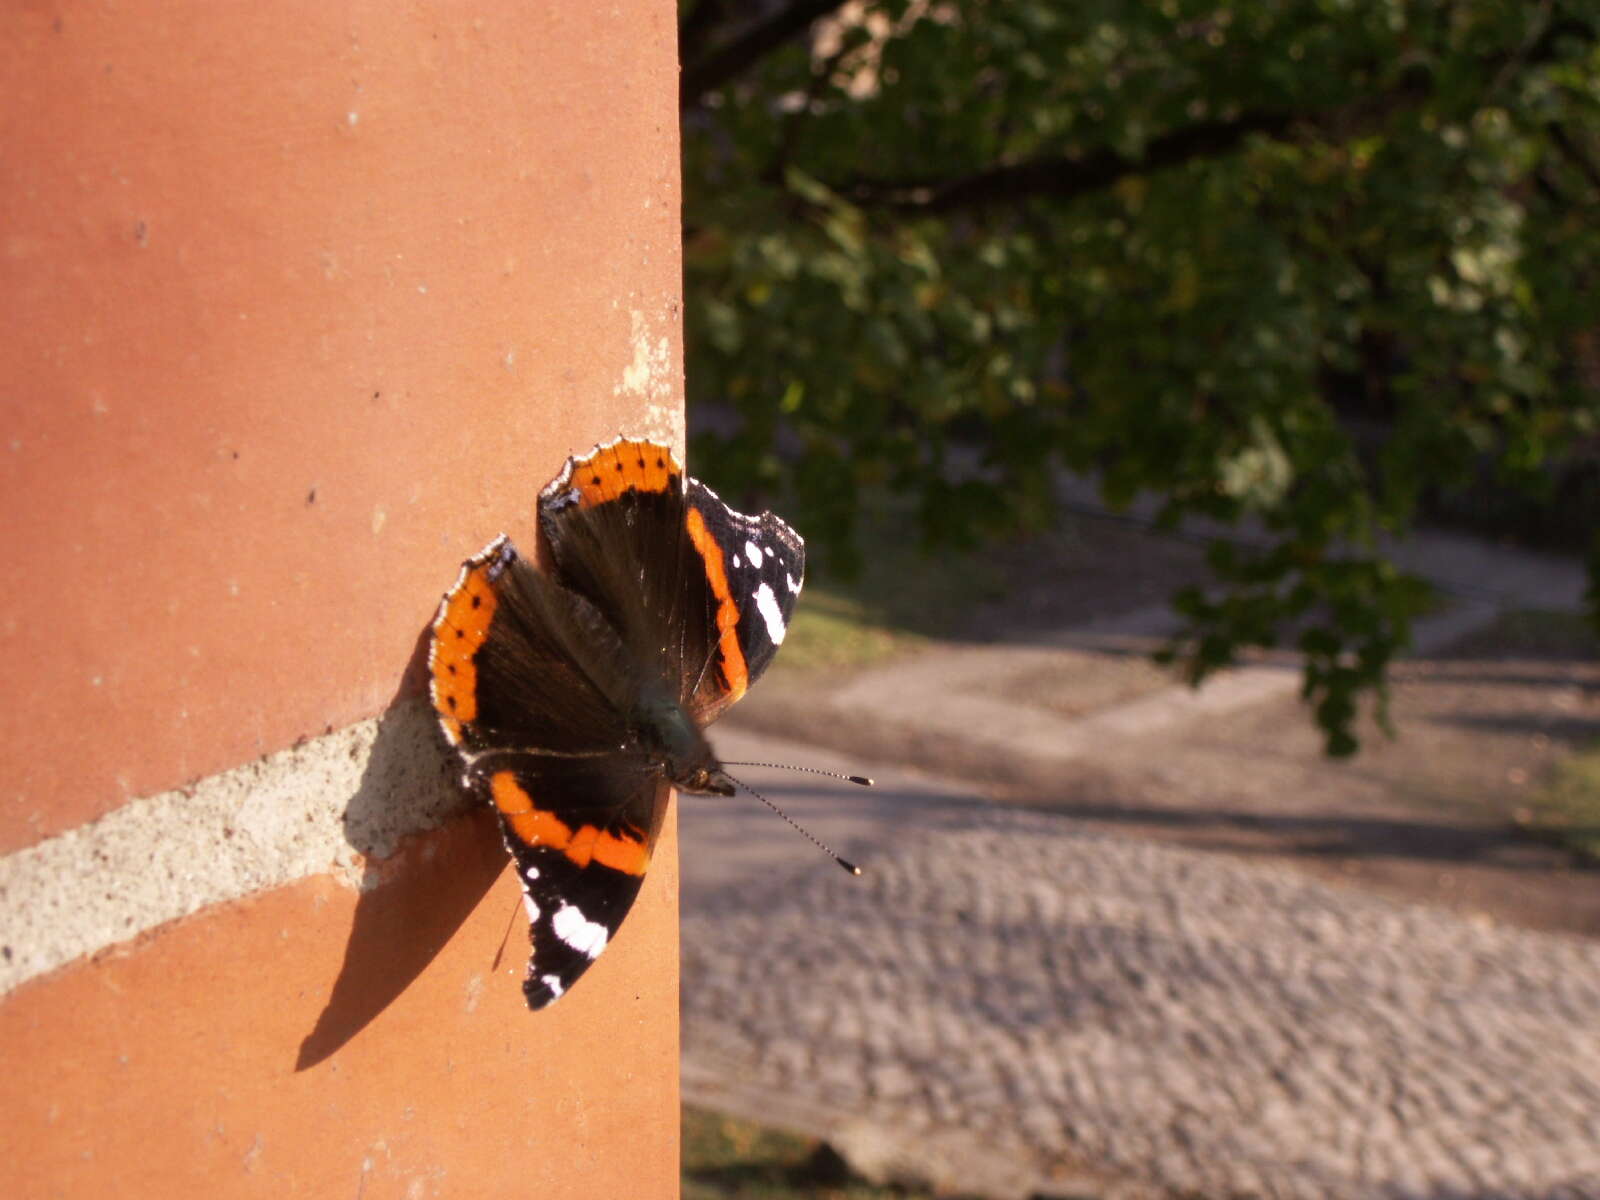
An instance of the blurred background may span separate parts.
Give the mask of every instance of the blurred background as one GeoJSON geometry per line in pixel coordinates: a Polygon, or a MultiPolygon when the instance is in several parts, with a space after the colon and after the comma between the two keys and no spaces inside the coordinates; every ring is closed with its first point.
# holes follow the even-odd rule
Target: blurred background
{"type": "Polygon", "coordinates": [[[868,1179],[997,1195],[1600,1195],[1595,1007],[1600,995],[1600,235],[1600,5],[1569,2],[1050,3],[693,0],[680,6],[687,384],[693,469],[739,507],[781,511],[811,546],[807,591],[783,656],[722,734],[756,757],[847,767],[893,780],[870,801],[764,776],[759,784],[880,876],[852,892],[796,839],[785,857],[762,858],[758,825],[718,842],[725,812],[684,806],[686,1186],[689,1195],[877,1195],[868,1179]]]}

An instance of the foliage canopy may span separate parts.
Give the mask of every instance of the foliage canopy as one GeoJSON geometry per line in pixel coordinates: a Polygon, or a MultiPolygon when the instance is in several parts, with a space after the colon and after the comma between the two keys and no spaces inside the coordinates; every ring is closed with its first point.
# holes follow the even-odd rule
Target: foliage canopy
{"type": "Polygon", "coordinates": [[[702,438],[719,444],[720,484],[737,492],[785,489],[809,528],[845,551],[861,489],[880,484],[915,496],[928,539],[973,539],[1048,520],[1059,471],[1094,472],[1112,504],[1155,492],[1164,519],[1250,520],[1265,536],[1247,547],[1219,539],[1210,558],[1219,586],[1177,597],[1188,624],[1179,655],[1195,679],[1290,631],[1306,658],[1306,694],[1335,754],[1352,751],[1358,698],[1382,690],[1385,669],[1429,599],[1427,586],[1386,561],[1381,539],[1406,530],[1425,494],[1491,467],[1508,487],[1538,488],[1554,458],[1600,429],[1600,8],[1578,0],[1269,0],[1224,4],[1177,0],[791,0],[774,8],[696,0],[682,10],[686,281],[690,406],[733,413],[702,438]]]}

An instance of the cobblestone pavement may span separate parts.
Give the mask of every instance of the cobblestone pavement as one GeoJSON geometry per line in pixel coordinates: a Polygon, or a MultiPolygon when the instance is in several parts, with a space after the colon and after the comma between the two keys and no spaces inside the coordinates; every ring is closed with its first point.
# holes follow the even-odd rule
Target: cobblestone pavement
{"type": "MultiPolygon", "coordinates": [[[[1268,663],[1220,678],[1199,694],[1165,686],[1118,644],[1163,613],[1129,610],[1020,644],[948,647],[803,689],[765,683],[712,738],[724,759],[797,763],[879,776],[873,792],[754,771],[751,781],[867,871],[857,880],[833,869],[781,823],[749,799],[683,798],[683,1087],[686,1099],[824,1136],[862,1172],[993,1197],[1375,1197],[1432,1200],[1600,1198],[1600,940],[1514,928],[1471,913],[1391,900],[1315,880],[1291,867],[1093,830],[1064,816],[999,808],[972,795],[1015,775],[1040,794],[1072,800],[1071,771],[1146,762],[1165,773],[1206,770],[1213,791],[1258,794],[1269,812],[1326,803],[1330,774],[1272,775],[1273,742],[1231,759],[1177,754],[1185,732],[1238,723],[1295,693],[1294,673],[1268,663]],[[930,763],[979,783],[965,786],[874,766],[880,761],[930,763]],[[778,736],[854,751],[853,762],[778,736]]],[[[1583,584],[1576,567],[1450,537],[1418,539],[1419,564],[1440,578],[1467,580],[1422,640],[1447,641],[1509,606],[1575,606],[1583,584]]],[[[1580,712],[1550,726],[1549,695],[1507,718],[1579,737],[1592,727],[1580,712]]],[[[1123,770],[1141,796],[1156,777],[1123,770]]]]}
{"type": "MultiPolygon", "coordinates": [[[[1577,938],[1538,934],[1328,887],[1285,868],[1084,831],[1063,818],[962,804],[936,791],[913,823],[893,807],[916,802],[914,785],[860,821],[878,821],[870,867],[860,880],[796,857],[804,845],[788,834],[790,870],[782,881],[759,855],[745,871],[694,867],[734,801],[690,799],[684,810],[683,1032],[685,1097],[827,1136],[860,1170],[994,1196],[1600,1197],[1600,945],[1577,938]]],[[[830,826],[846,800],[772,787],[800,816],[830,826]]]]}

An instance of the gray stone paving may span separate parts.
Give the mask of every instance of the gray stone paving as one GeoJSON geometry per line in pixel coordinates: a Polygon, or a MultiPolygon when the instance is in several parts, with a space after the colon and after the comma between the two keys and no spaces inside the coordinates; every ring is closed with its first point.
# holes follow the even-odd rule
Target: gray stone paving
{"type": "Polygon", "coordinates": [[[1080,831],[1065,819],[1009,811],[949,808],[931,830],[882,848],[861,880],[819,867],[685,892],[683,1012],[685,1095],[826,1135],[862,1169],[997,1196],[1257,1195],[1278,1197],[1600,1197],[1600,945],[1507,929],[1419,906],[1401,906],[1321,885],[1286,869],[1080,831]]]}
{"type": "MultiPolygon", "coordinates": [[[[712,734],[723,758],[790,762],[879,776],[874,792],[757,771],[739,772],[867,870],[859,880],[837,871],[752,800],[686,796],[682,802],[683,1083],[685,1099],[824,1136],[862,1172],[993,1197],[1227,1197],[1600,1200],[1600,941],[1531,932],[1428,906],[1400,904],[1320,883],[1289,868],[1090,831],[1066,818],[988,806],[966,788],[784,742],[734,726],[712,734]]],[[[1046,639],[1036,648],[954,648],[937,663],[893,664],[776,711],[765,727],[843,745],[865,716],[910,730],[899,761],[927,761],[924,751],[968,765],[975,780],[1019,762],[1096,761],[1154,729],[1175,730],[1291,689],[1293,675],[1267,667],[1217,681],[1210,695],[1107,683],[1091,696],[1020,686],[1027,674],[1079,678],[1067,657],[1128,629],[1133,613],[1046,639]]],[[[1429,571],[1475,581],[1448,621],[1484,621],[1501,601],[1569,606],[1582,589],[1573,566],[1425,538],[1417,551],[1429,571]]],[[[759,712],[760,691],[740,711],[759,712]]]]}

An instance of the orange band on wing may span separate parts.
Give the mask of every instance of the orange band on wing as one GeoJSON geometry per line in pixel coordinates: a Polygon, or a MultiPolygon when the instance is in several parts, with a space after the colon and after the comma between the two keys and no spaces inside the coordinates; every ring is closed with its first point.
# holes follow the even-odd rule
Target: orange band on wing
{"type": "Polygon", "coordinates": [[[455,588],[445,599],[433,627],[433,641],[430,657],[433,702],[451,742],[460,743],[461,725],[475,720],[477,683],[475,656],[487,637],[497,605],[497,598],[489,581],[489,564],[481,563],[466,570],[455,588]]]}
{"type": "Polygon", "coordinates": [[[649,864],[649,852],[644,843],[590,826],[582,826],[573,834],[571,843],[565,850],[567,857],[580,866],[586,866],[592,861],[630,875],[643,875],[649,864]]]}
{"type": "Polygon", "coordinates": [[[691,506],[687,512],[686,525],[692,544],[705,562],[708,580],[718,604],[716,619],[718,629],[722,671],[728,690],[727,704],[735,702],[746,692],[749,680],[747,666],[737,635],[738,609],[732,598],[721,547],[711,535],[699,510],[691,506]]]}
{"type": "Polygon", "coordinates": [[[547,846],[560,851],[577,866],[585,867],[594,862],[630,875],[643,876],[650,862],[649,849],[643,841],[605,831],[591,825],[584,825],[574,830],[551,812],[539,809],[511,771],[498,771],[490,779],[491,793],[497,808],[520,840],[531,845],[547,846]]]}
{"type": "Polygon", "coordinates": [[[574,460],[571,467],[571,485],[581,496],[580,507],[587,508],[616,498],[631,488],[646,492],[664,492],[673,487],[680,470],[668,448],[646,441],[620,441],[594,451],[588,458],[574,460]]]}

